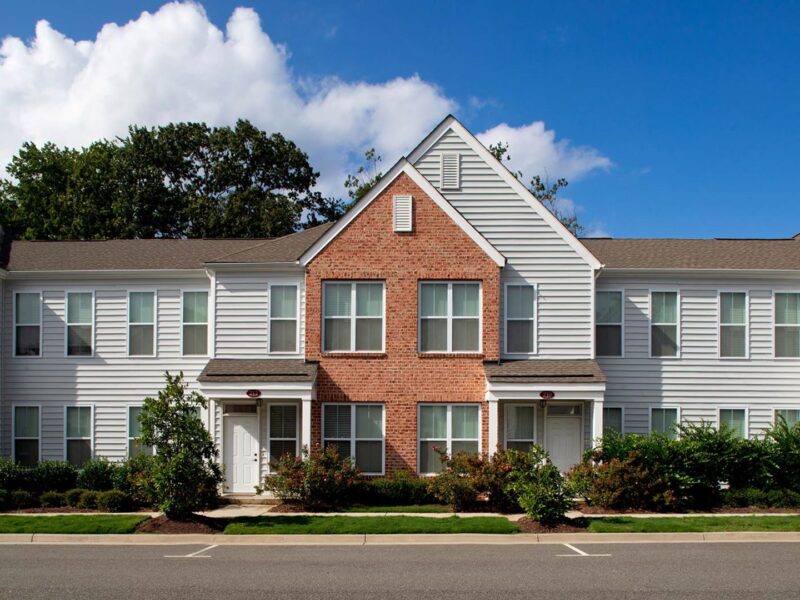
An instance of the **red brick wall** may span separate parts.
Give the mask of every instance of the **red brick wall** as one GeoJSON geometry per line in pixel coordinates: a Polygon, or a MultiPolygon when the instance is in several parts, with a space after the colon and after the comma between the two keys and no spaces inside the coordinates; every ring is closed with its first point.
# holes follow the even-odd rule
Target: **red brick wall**
{"type": "Polygon", "coordinates": [[[496,360],[499,356],[499,309],[500,269],[407,175],[402,174],[308,265],[306,277],[306,355],[309,360],[318,360],[317,399],[313,407],[312,440],[321,441],[321,404],[325,402],[383,402],[386,410],[386,473],[402,468],[416,472],[417,450],[417,404],[421,402],[476,402],[482,405],[482,448],[486,451],[488,443],[488,409],[486,405],[483,360],[496,360]],[[420,355],[417,350],[418,281],[432,279],[482,281],[483,311],[482,343],[483,355],[420,355]],[[386,288],[386,351],[376,355],[321,353],[321,287],[324,280],[355,280],[384,280],[386,288]],[[413,233],[398,234],[392,229],[393,195],[410,194],[413,198],[413,233]]]}

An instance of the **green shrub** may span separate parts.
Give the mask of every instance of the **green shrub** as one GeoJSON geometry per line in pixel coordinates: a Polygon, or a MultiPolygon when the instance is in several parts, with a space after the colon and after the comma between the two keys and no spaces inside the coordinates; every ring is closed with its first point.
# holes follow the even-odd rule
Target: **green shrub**
{"type": "Polygon", "coordinates": [[[309,448],[303,448],[302,457],[295,457],[287,454],[277,460],[272,474],[265,477],[262,485],[256,488],[257,493],[270,492],[282,500],[297,502],[310,509],[324,509],[342,506],[353,498],[355,488],[359,481],[359,473],[350,459],[339,455],[337,447],[333,446],[323,449],[317,444],[309,448]]]}
{"type": "Polygon", "coordinates": [[[417,505],[428,504],[435,501],[428,490],[428,478],[422,478],[411,475],[408,471],[398,470],[390,477],[385,477],[361,480],[354,488],[353,501],[359,504],[377,506],[408,505],[417,505]]]}
{"type": "Polygon", "coordinates": [[[152,507],[157,504],[157,499],[153,473],[155,465],[155,458],[151,455],[140,454],[124,461],[118,465],[114,473],[113,487],[129,495],[135,506],[152,507]]]}
{"type": "Polygon", "coordinates": [[[27,475],[28,471],[13,461],[4,458],[0,458],[0,489],[10,490],[25,489],[29,486],[27,475]]]}
{"type": "Polygon", "coordinates": [[[567,511],[571,509],[573,504],[569,491],[561,474],[556,466],[549,462],[549,455],[540,446],[533,446],[528,453],[517,453],[511,455],[510,460],[512,467],[508,474],[504,492],[506,496],[514,499],[530,518],[546,525],[551,525],[564,520],[567,511]]]}
{"type": "Polygon", "coordinates": [[[725,490],[722,495],[722,502],[723,506],[734,508],[763,507],[767,507],[770,505],[768,495],[765,491],[755,488],[742,488],[740,489],[733,489],[725,490]]]}
{"type": "Polygon", "coordinates": [[[86,490],[78,488],[69,490],[65,493],[65,497],[66,505],[73,508],[78,506],[81,497],[86,490]]]}
{"type": "Polygon", "coordinates": [[[783,418],[780,418],[772,429],[766,433],[765,442],[772,445],[771,473],[774,487],[778,489],[787,489],[800,492],[800,422],[790,427],[783,418]]]}
{"type": "Polygon", "coordinates": [[[85,490],[80,496],[77,504],[77,508],[81,509],[92,510],[96,509],[98,505],[99,492],[94,491],[90,490],[85,490]]]}
{"type": "Polygon", "coordinates": [[[39,494],[49,491],[65,492],[68,490],[76,487],[77,473],[77,469],[69,463],[64,461],[41,461],[29,471],[30,483],[30,488],[25,488],[34,493],[39,494]]]}
{"type": "Polygon", "coordinates": [[[124,512],[129,512],[133,509],[131,497],[123,492],[118,490],[109,490],[98,494],[97,501],[97,507],[102,511],[115,513],[124,512]]]}
{"type": "Polygon", "coordinates": [[[10,493],[10,504],[13,509],[22,509],[33,508],[38,506],[37,498],[30,492],[26,490],[16,490],[10,493]]]}
{"type": "Polygon", "coordinates": [[[10,499],[8,491],[0,488],[0,511],[8,510],[10,507],[10,499]]]}
{"type": "Polygon", "coordinates": [[[484,472],[485,457],[474,453],[458,452],[451,456],[442,450],[438,450],[442,465],[442,471],[433,478],[429,480],[428,487],[430,494],[440,502],[449,505],[456,511],[464,511],[475,507],[481,494],[486,491],[486,484],[484,472]]]}
{"type": "Polygon", "coordinates": [[[77,477],[76,483],[77,487],[89,490],[102,491],[109,490],[114,487],[114,477],[118,468],[115,464],[110,462],[105,458],[99,458],[86,461],[83,466],[77,477]]]}
{"type": "Polygon", "coordinates": [[[736,449],[730,469],[727,475],[727,480],[731,489],[755,488],[762,489],[769,489],[774,486],[774,461],[775,445],[766,438],[755,438],[751,439],[736,439],[736,449]]]}
{"type": "Polygon", "coordinates": [[[46,492],[41,495],[39,500],[42,507],[49,508],[59,508],[66,505],[66,498],[64,493],[50,491],[52,492],[46,492]]]}
{"type": "Polygon", "coordinates": [[[767,498],[769,506],[779,508],[800,508],[800,493],[789,489],[776,489],[768,491],[767,498]]]}

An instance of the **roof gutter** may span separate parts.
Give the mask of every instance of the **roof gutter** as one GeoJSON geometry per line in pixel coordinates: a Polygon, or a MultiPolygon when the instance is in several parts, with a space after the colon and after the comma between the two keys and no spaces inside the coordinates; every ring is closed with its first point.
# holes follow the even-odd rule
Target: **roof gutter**
{"type": "Polygon", "coordinates": [[[7,271],[7,278],[13,280],[60,279],[82,279],[86,278],[105,279],[131,278],[184,279],[202,278],[206,276],[206,270],[202,268],[196,269],[154,269],[100,270],[64,270],[36,271],[7,271]]]}

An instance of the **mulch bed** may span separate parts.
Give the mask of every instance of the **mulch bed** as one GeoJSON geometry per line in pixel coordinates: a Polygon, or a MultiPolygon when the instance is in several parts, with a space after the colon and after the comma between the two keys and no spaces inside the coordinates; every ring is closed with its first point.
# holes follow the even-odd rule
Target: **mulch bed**
{"type": "Polygon", "coordinates": [[[578,533],[585,532],[588,525],[583,519],[566,520],[560,523],[551,526],[547,526],[540,523],[527,517],[522,517],[517,523],[522,533],[578,533]]]}
{"type": "Polygon", "coordinates": [[[289,502],[285,502],[271,507],[270,506],[269,513],[287,513],[310,512],[323,512],[318,510],[314,511],[311,511],[298,503],[289,502]]]}
{"type": "Polygon", "coordinates": [[[149,519],[141,523],[136,529],[136,533],[184,534],[210,534],[221,533],[224,529],[226,524],[226,520],[208,518],[199,515],[195,515],[192,521],[184,522],[171,520],[164,516],[149,519]]]}

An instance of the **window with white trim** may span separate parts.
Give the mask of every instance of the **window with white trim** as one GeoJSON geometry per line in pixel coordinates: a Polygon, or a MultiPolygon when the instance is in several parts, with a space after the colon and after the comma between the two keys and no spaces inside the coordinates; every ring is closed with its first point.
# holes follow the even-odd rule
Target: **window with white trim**
{"type": "Polygon", "coordinates": [[[623,433],[623,411],[622,407],[603,407],[603,427],[604,433],[609,432],[623,433]]]}
{"type": "Polygon", "coordinates": [[[479,282],[421,282],[419,290],[419,352],[475,353],[481,350],[481,288],[479,282]]]}
{"type": "Polygon", "coordinates": [[[774,414],[774,421],[776,425],[781,419],[785,422],[787,426],[792,427],[800,423],[800,409],[775,409],[774,414]]]}
{"type": "Polygon", "coordinates": [[[720,428],[724,427],[732,431],[739,438],[747,438],[747,411],[744,409],[737,409],[721,408],[719,411],[719,422],[720,428]]]}
{"type": "Polygon", "coordinates": [[[23,466],[30,467],[35,466],[39,460],[40,452],[40,410],[38,406],[14,406],[13,411],[14,426],[13,431],[14,440],[13,454],[14,460],[23,466]]]}
{"type": "Polygon", "coordinates": [[[505,445],[506,449],[528,452],[533,444],[535,444],[535,430],[536,426],[535,415],[535,406],[532,404],[507,404],[505,412],[505,445]]]}
{"type": "Polygon", "coordinates": [[[14,335],[14,356],[41,356],[41,321],[42,317],[41,294],[37,292],[16,292],[15,296],[14,313],[15,324],[14,335]]]}
{"type": "Polygon", "coordinates": [[[93,352],[93,341],[94,295],[90,292],[68,292],[66,298],[67,356],[91,356],[93,352]]]}
{"type": "Polygon", "coordinates": [[[651,357],[678,357],[679,345],[679,332],[678,321],[679,317],[678,300],[678,294],[674,291],[653,291],[651,295],[651,357]]]}
{"type": "Polygon", "coordinates": [[[208,291],[183,291],[182,327],[182,355],[187,356],[208,356],[208,291]]]}
{"type": "Polygon", "coordinates": [[[323,352],[382,352],[384,348],[384,282],[324,282],[323,287],[323,352]]]}
{"type": "Polygon", "coordinates": [[[775,358],[800,358],[800,293],[775,292],[774,297],[775,310],[774,329],[774,338],[775,358]]]}
{"type": "Polygon", "coordinates": [[[595,305],[596,349],[596,356],[613,357],[620,357],[623,353],[623,293],[619,291],[604,291],[596,291],[595,305]]]}
{"type": "Polygon", "coordinates": [[[296,353],[298,349],[298,285],[271,285],[270,289],[269,328],[269,352],[274,353],[296,353]]]}
{"type": "Polygon", "coordinates": [[[505,351],[509,354],[533,354],[535,350],[536,325],[535,320],[536,311],[535,306],[535,286],[530,284],[506,284],[505,289],[505,351]]]}
{"type": "Polygon", "coordinates": [[[150,455],[154,454],[154,450],[152,446],[144,445],[140,442],[141,428],[140,416],[143,410],[143,406],[128,406],[128,458],[140,455],[150,455]]]}
{"type": "Polygon", "coordinates": [[[720,356],[725,358],[734,357],[745,357],[747,353],[747,297],[745,292],[720,292],[719,298],[720,314],[719,346],[720,350],[720,356]]]}
{"type": "Polygon", "coordinates": [[[131,291],[128,297],[128,356],[155,356],[155,293],[151,291],[131,291]]]}
{"type": "Polygon", "coordinates": [[[286,454],[297,455],[298,408],[296,404],[269,404],[269,460],[270,466],[274,466],[278,460],[286,454]]]}
{"type": "Polygon", "coordinates": [[[668,408],[651,408],[651,432],[665,435],[671,439],[675,439],[678,434],[679,417],[678,413],[678,409],[674,407],[668,408]]]}
{"type": "Polygon", "coordinates": [[[419,404],[418,441],[419,473],[426,474],[441,472],[442,466],[438,450],[446,452],[450,456],[459,452],[478,453],[480,449],[480,407],[476,404],[419,404]]]}
{"type": "Polygon", "coordinates": [[[92,449],[93,411],[91,406],[66,406],[65,411],[65,460],[77,468],[82,468],[84,463],[92,458],[92,449]]]}
{"type": "Polygon", "coordinates": [[[356,467],[366,474],[384,474],[384,434],[383,405],[375,404],[359,403],[355,404],[323,404],[323,447],[336,446],[341,456],[352,458],[356,467]]]}

